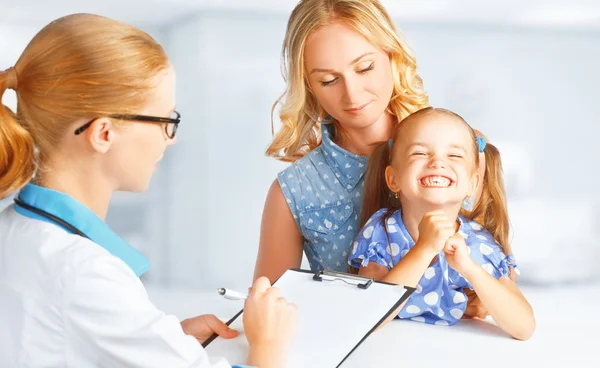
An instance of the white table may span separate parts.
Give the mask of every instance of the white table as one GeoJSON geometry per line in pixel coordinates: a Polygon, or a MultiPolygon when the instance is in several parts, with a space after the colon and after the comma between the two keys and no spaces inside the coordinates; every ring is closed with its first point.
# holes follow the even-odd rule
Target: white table
{"type": "MultiPolygon", "coordinates": [[[[347,360],[341,367],[348,368],[391,367],[436,367],[445,368],[477,366],[482,368],[545,367],[600,367],[600,284],[547,289],[525,288],[523,292],[533,306],[536,315],[537,327],[535,334],[529,341],[523,342],[512,339],[490,322],[484,321],[464,320],[453,326],[433,326],[417,322],[395,320],[369,337],[347,360]]],[[[199,314],[212,313],[224,319],[234,315],[241,307],[243,303],[224,300],[213,292],[200,292],[192,290],[167,291],[162,289],[148,288],[150,297],[160,309],[176,315],[181,319],[199,314]]]]}

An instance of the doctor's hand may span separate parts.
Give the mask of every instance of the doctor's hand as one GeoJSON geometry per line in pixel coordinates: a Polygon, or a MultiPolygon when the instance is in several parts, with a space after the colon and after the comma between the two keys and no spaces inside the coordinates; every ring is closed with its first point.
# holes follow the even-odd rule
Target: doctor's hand
{"type": "Polygon", "coordinates": [[[255,282],[245,303],[243,318],[244,329],[250,348],[247,365],[258,366],[262,368],[279,367],[283,366],[287,352],[297,326],[297,308],[280,296],[280,290],[272,287],[267,277],[260,277],[255,282]]]}
{"type": "Polygon", "coordinates": [[[214,333],[215,333],[224,338],[229,339],[238,336],[238,331],[231,329],[214,315],[202,315],[196,317],[187,319],[181,322],[182,330],[188,335],[195,337],[201,344],[209,338],[214,333]]]}

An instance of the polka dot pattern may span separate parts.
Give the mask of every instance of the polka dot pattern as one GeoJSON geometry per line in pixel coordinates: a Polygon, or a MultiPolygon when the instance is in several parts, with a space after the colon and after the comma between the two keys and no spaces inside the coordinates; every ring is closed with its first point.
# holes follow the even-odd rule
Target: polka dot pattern
{"type": "MultiPolygon", "coordinates": [[[[464,288],[471,288],[470,283],[459,273],[449,266],[443,253],[425,270],[416,287],[415,292],[411,295],[403,309],[399,312],[399,317],[430,324],[445,325],[452,325],[458,322],[463,316],[468,300],[464,292],[464,288]]],[[[403,257],[414,247],[414,242],[403,223],[400,209],[394,213],[383,223],[382,217],[386,210],[382,209],[373,216],[370,223],[365,228],[356,238],[356,253],[349,256],[349,265],[354,266],[364,266],[371,262],[375,262],[389,269],[400,262],[403,257]],[[384,231],[394,225],[398,232],[393,233],[384,231]]],[[[509,271],[509,260],[514,261],[511,257],[506,257],[492,236],[475,223],[459,217],[460,227],[459,231],[463,234],[472,259],[493,276],[497,278],[507,275],[509,271]]]]}

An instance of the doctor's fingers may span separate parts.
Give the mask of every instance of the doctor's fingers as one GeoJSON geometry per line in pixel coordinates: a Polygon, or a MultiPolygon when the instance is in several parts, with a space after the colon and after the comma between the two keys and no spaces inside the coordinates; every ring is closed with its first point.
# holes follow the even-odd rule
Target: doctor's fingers
{"type": "Polygon", "coordinates": [[[275,287],[271,287],[264,293],[270,298],[276,300],[280,298],[281,293],[279,288],[275,287]]]}
{"type": "Polygon", "coordinates": [[[237,336],[238,332],[232,329],[226,324],[214,315],[204,315],[204,321],[209,329],[220,336],[227,338],[232,338],[237,336]]]}
{"type": "Polygon", "coordinates": [[[259,295],[265,292],[271,288],[271,286],[270,282],[268,278],[263,276],[264,277],[259,277],[254,283],[250,290],[250,296],[259,295]]]}

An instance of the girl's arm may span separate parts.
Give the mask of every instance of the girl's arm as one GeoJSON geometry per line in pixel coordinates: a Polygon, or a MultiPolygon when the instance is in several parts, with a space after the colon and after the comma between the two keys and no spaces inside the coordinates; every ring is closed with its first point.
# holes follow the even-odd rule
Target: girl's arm
{"type": "Polygon", "coordinates": [[[470,254],[462,234],[456,234],[449,239],[444,248],[444,252],[449,265],[465,277],[469,282],[498,326],[515,338],[521,340],[527,340],[532,336],[536,325],[532,308],[512,280],[502,276],[497,279],[475,261],[470,254]]]}
{"type": "Polygon", "coordinates": [[[359,274],[364,276],[371,277],[377,280],[395,284],[400,284],[411,287],[415,287],[423,275],[425,271],[429,266],[436,253],[429,251],[424,247],[417,243],[392,269],[388,270],[388,268],[379,264],[372,262],[365,267],[361,267],[359,274]]]}
{"type": "Polygon", "coordinates": [[[496,279],[480,266],[473,262],[473,267],[468,268],[463,275],[471,284],[482,302],[498,326],[515,338],[521,340],[526,340],[530,338],[535,330],[536,324],[534,314],[532,308],[513,281],[502,277],[496,279]]]}
{"type": "MultiPolygon", "coordinates": [[[[374,279],[394,284],[400,284],[405,286],[416,287],[423,274],[428,267],[436,254],[426,249],[418,243],[390,270],[386,267],[371,261],[366,267],[361,267],[359,273],[361,275],[374,278],[374,279]]],[[[381,328],[396,317],[402,309],[408,300],[403,303],[378,327],[381,328]]]]}

